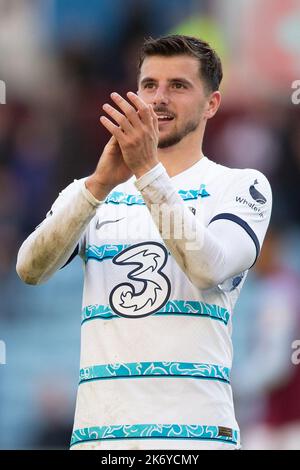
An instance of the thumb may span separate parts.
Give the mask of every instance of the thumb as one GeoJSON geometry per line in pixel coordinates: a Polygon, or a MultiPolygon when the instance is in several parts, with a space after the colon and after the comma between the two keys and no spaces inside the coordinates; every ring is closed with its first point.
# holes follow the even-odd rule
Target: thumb
{"type": "Polygon", "coordinates": [[[110,144],[116,144],[117,142],[116,138],[113,136],[111,136],[111,137],[107,143],[110,144]]]}
{"type": "Polygon", "coordinates": [[[106,145],[109,146],[113,146],[111,147],[117,146],[119,149],[119,145],[117,140],[113,135],[109,140],[106,145]]]}

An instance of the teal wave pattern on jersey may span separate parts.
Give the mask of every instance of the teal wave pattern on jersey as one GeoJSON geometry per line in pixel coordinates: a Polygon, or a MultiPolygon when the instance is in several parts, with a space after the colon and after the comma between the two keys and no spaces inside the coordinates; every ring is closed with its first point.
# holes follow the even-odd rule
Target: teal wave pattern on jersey
{"type": "MultiPolygon", "coordinates": [[[[104,245],[88,245],[85,251],[85,262],[89,262],[87,261],[91,259],[98,261],[102,261],[106,259],[111,259],[123,250],[133,245],[129,244],[106,244],[104,245]]],[[[168,250],[168,254],[170,255],[170,253],[168,250]]]]}
{"type": "Polygon", "coordinates": [[[124,378],[157,378],[161,377],[166,378],[186,378],[205,379],[223,381],[221,382],[230,383],[230,368],[213,364],[201,363],[173,362],[134,362],[132,363],[118,363],[98,365],[82,368],[80,371],[80,384],[95,380],[102,380],[124,378]]]}
{"type": "Polygon", "coordinates": [[[130,246],[130,244],[119,244],[121,245],[113,244],[107,244],[99,246],[95,245],[88,245],[85,252],[85,262],[86,262],[90,259],[95,259],[93,260],[101,261],[105,259],[110,259],[117,255],[119,253],[126,248],[130,246]]]}
{"type": "Polygon", "coordinates": [[[100,426],[78,429],[73,432],[71,440],[71,446],[81,443],[92,441],[97,441],[123,439],[183,439],[204,440],[225,442],[231,444],[237,444],[239,441],[239,433],[237,430],[229,429],[228,435],[224,435],[219,426],[173,424],[136,424],[132,425],[100,426]]]}
{"type": "MultiPolygon", "coordinates": [[[[228,310],[218,305],[205,303],[198,301],[173,300],[168,302],[157,312],[153,313],[153,316],[164,315],[180,315],[208,317],[214,320],[220,321],[227,325],[230,317],[230,314],[228,310]]],[[[104,320],[121,318],[111,309],[109,305],[102,305],[97,304],[84,307],[82,311],[82,324],[90,320],[102,319],[104,320]]]]}
{"type": "MultiPolygon", "coordinates": [[[[138,194],[131,195],[123,192],[114,191],[109,194],[106,198],[104,202],[107,204],[111,203],[112,204],[140,205],[145,205],[145,202],[142,196],[138,194]]],[[[179,190],[178,193],[183,200],[191,200],[210,196],[206,189],[206,184],[201,184],[199,189],[179,190]]]]}

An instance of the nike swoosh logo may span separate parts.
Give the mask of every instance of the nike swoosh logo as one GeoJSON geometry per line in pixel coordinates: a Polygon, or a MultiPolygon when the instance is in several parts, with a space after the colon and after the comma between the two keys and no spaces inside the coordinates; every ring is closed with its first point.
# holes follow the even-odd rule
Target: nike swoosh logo
{"type": "Polygon", "coordinates": [[[122,217],[122,218],[114,220],[109,220],[103,221],[99,223],[99,221],[97,221],[96,228],[96,230],[98,230],[103,226],[110,223],[114,223],[124,219],[126,217],[122,217]]]}

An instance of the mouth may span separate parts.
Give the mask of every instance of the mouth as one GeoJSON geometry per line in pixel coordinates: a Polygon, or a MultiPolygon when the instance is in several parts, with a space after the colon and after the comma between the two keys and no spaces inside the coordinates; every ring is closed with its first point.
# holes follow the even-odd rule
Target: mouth
{"type": "Polygon", "coordinates": [[[164,113],[166,114],[160,113],[161,114],[156,113],[156,114],[158,118],[158,123],[161,124],[170,122],[174,120],[174,116],[170,114],[164,113]]]}

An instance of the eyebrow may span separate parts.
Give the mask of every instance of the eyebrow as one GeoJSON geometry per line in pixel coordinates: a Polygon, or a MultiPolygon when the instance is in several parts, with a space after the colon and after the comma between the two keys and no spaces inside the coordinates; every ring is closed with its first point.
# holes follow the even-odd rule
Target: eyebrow
{"type": "MultiPolygon", "coordinates": [[[[185,84],[190,87],[193,87],[193,83],[188,80],[184,78],[180,77],[176,78],[177,77],[170,79],[167,80],[169,84],[170,83],[180,82],[184,84],[185,84]]],[[[159,81],[155,79],[150,77],[146,77],[142,79],[140,84],[143,85],[146,83],[151,82],[155,82],[159,81]]]]}

